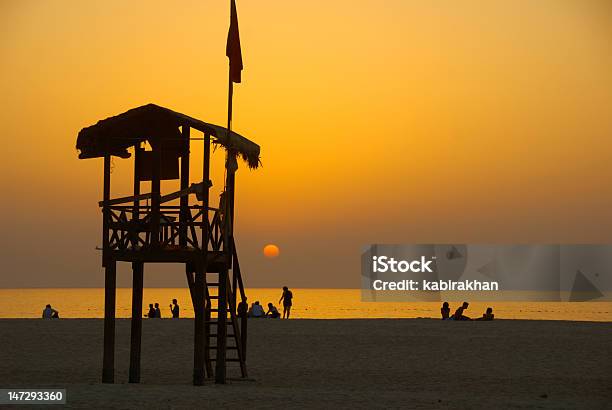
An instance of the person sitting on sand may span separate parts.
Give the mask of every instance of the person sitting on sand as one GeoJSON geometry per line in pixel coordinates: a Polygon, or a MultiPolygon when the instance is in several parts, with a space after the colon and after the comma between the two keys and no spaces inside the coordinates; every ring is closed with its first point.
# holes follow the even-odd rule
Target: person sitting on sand
{"type": "Polygon", "coordinates": [[[291,309],[292,305],[292,297],[293,297],[292,293],[288,288],[287,286],[284,286],[282,295],[279,301],[280,304],[282,300],[283,306],[283,319],[289,319],[291,309]]]}
{"type": "Polygon", "coordinates": [[[147,314],[145,316],[149,318],[155,318],[155,310],[153,306],[153,304],[149,304],[149,310],[147,314]]]}
{"type": "Polygon", "coordinates": [[[56,310],[52,308],[50,304],[47,304],[45,308],[42,313],[42,318],[44,319],[48,319],[59,318],[59,312],[56,310]]]}
{"type": "Polygon", "coordinates": [[[268,303],[268,311],[265,316],[267,317],[274,318],[280,318],[280,314],[278,310],[272,303],[268,303]]]}
{"type": "Polygon", "coordinates": [[[245,299],[240,302],[239,303],[237,309],[238,316],[242,319],[246,317],[248,317],[249,311],[248,306],[248,302],[247,304],[246,299],[245,299]]]}
{"type": "Polygon", "coordinates": [[[441,308],[441,309],[442,320],[448,320],[450,317],[450,309],[449,304],[448,302],[444,302],[441,308]]]}
{"type": "Polygon", "coordinates": [[[161,318],[161,312],[159,307],[159,303],[155,303],[155,310],[154,308],[155,313],[154,317],[157,318],[161,318]]]}
{"type": "Polygon", "coordinates": [[[463,302],[462,306],[460,306],[452,317],[452,319],[457,320],[471,320],[470,318],[464,315],[463,314],[464,310],[468,309],[469,303],[467,302],[463,302]]]}
{"type": "Polygon", "coordinates": [[[179,306],[177,303],[177,299],[173,299],[170,308],[172,316],[172,318],[179,318],[179,314],[180,310],[179,306]]]}
{"type": "Polygon", "coordinates": [[[484,321],[490,321],[494,319],[493,309],[490,307],[488,307],[482,317],[475,320],[484,321]]]}
{"type": "Polygon", "coordinates": [[[264,308],[260,305],[259,301],[256,301],[251,307],[249,311],[249,317],[256,318],[260,318],[265,316],[264,308]]]}

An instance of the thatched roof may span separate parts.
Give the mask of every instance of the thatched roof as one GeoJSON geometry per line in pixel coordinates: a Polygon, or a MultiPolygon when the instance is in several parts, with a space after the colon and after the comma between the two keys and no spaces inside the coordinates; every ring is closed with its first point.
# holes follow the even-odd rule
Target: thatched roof
{"type": "Polygon", "coordinates": [[[251,168],[258,168],[259,162],[260,146],[232,131],[228,137],[226,128],[204,122],[188,116],[154,104],[148,104],[130,110],[122,114],[99,121],[94,125],[82,129],[78,135],[76,147],[79,152],[79,159],[102,157],[107,154],[127,158],[131,155],[127,149],[142,141],[148,140],[155,150],[160,143],[163,149],[174,149],[178,151],[182,145],[183,137],[179,131],[178,126],[187,126],[210,135],[212,142],[236,151],[248,163],[251,168]]]}

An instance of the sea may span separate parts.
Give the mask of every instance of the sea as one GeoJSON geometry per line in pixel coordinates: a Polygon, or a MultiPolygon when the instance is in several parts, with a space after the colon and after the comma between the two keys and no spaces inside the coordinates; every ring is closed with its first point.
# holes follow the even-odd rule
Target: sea
{"type": "MultiPolygon", "coordinates": [[[[291,318],[308,319],[367,319],[390,318],[439,318],[441,302],[396,302],[362,301],[360,289],[309,289],[293,289],[294,303],[291,313],[291,318]]],[[[0,318],[40,318],[46,304],[51,304],[54,309],[58,310],[61,318],[102,318],[104,314],[104,288],[28,288],[26,289],[0,289],[0,318]]],[[[612,302],[597,301],[581,302],[492,301],[473,301],[465,314],[471,317],[480,317],[487,307],[492,307],[497,319],[557,320],[612,322],[612,302]]],[[[147,312],[149,303],[159,303],[163,317],[171,317],[169,305],[176,298],[181,309],[181,317],[193,318],[194,313],[188,288],[145,288],[143,298],[143,312],[147,312]]],[[[282,309],[278,304],[283,290],[274,288],[251,288],[246,290],[249,305],[257,300],[266,307],[269,302],[282,309]]],[[[116,317],[128,319],[131,315],[131,288],[118,288],[116,296],[116,317]]],[[[461,302],[450,302],[452,312],[461,302]]]]}

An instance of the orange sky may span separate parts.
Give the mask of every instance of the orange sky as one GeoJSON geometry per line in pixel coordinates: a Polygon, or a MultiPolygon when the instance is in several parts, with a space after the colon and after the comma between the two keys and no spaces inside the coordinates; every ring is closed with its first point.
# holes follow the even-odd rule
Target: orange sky
{"type": "MultiPolygon", "coordinates": [[[[358,287],[360,247],[373,242],[611,242],[612,222],[612,7],[608,0],[473,1],[346,0],[342,1],[237,1],[244,61],[243,83],[235,87],[234,129],[261,145],[263,168],[255,172],[239,169],[237,191],[237,239],[248,286],[358,287]],[[260,249],[269,242],[280,245],[281,257],[265,260],[260,249]]],[[[104,1],[5,0],[0,2],[0,116],[4,145],[0,177],[2,222],[0,287],[35,286],[98,286],[103,283],[97,246],[100,242],[101,160],[78,161],[74,145],[79,129],[149,101],[221,125],[226,116],[227,62],[225,51],[229,7],[226,1],[104,1]]],[[[150,267],[145,286],[182,286],[185,280],[180,267],[150,267]]],[[[126,162],[117,158],[113,192],[122,195],[132,185],[126,162]]],[[[124,268],[118,284],[131,284],[124,268]]],[[[201,166],[192,163],[196,176],[201,166]]]]}

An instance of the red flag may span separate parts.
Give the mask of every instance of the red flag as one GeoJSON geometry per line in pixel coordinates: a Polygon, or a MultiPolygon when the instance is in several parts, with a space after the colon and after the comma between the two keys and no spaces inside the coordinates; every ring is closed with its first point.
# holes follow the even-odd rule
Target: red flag
{"type": "Polygon", "coordinates": [[[232,82],[239,83],[241,82],[241,73],[243,66],[239,34],[238,21],[235,0],[231,0],[231,8],[230,25],[227,40],[226,51],[226,55],[229,59],[230,69],[230,78],[232,82]]]}

